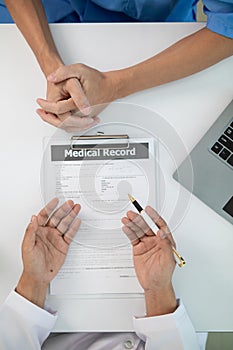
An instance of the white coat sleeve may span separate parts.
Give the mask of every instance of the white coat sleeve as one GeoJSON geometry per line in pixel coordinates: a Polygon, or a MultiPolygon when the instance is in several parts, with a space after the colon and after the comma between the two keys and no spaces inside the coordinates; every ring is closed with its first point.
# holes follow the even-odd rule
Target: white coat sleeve
{"type": "Polygon", "coordinates": [[[0,349],[8,350],[27,349],[40,350],[42,344],[51,331],[55,323],[57,316],[43,309],[38,307],[14,291],[12,291],[3,304],[0,309],[0,349]]]}
{"type": "Polygon", "coordinates": [[[169,349],[176,350],[199,350],[201,349],[198,342],[198,339],[193,326],[185,309],[184,305],[181,302],[180,304],[174,313],[159,316],[151,317],[146,317],[138,318],[134,317],[133,321],[135,331],[140,338],[146,343],[145,350],[165,350],[169,349]]]}

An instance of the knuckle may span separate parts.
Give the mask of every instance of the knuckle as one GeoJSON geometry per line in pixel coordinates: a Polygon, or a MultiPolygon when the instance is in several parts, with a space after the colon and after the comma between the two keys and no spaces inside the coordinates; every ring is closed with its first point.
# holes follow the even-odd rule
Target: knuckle
{"type": "Polygon", "coordinates": [[[62,112],[58,104],[55,104],[54,109],[53,107],[54,111],[54,112],[56,115],[61,114],[62,114],[62,112]]]}
{"type": "Polygon", "coordinates": [[[55,223],[59,222],[60,218],[59,214],[57,213],[56,213],[51,217],[51,221],[53,222],[57,222],[55,223]]]}
{"type": "Polygon", "coordinates": [[[66,225],[62,222],[60,223],[59,224],[57,228],[60,232],[64,232],[66,227],[66,225]]]}
{"type": "Polygon", "coordinates": [[[73,209],[72,209],[69,215],[71,219],[74,219],[76,216],[76,214],[73,209]]]}
{"type": "Polygon", "coordinates": [[[86,65],[82,63],[78,63],[76,67],[77,68],[80,70],[82,70],[86,68],[86,65]]]}
{"type": "Polygon", "coordinates": [[[66,89],[71,89],[72,88],[76,78],[72,77],[74,78],[71,78],[67,79],[65,83],[66,89]]]}
{"type": "Polygon", "coordinates": [[[65,66],[61,66],[57,69],[56,74],[59,75],[63,75],[64,73],[65,66]]]}

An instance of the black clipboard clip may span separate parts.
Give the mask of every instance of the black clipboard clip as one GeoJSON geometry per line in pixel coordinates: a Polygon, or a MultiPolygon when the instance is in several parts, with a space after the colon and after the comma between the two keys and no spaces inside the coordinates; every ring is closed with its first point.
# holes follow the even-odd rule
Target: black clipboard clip
{"type": "MultiPolygon", "coordinates": [[[[78,136],[74,135],[71,137],[71,141],[70,148],[73,150],[79,150],[85,147],[86,148],[87,149],[91,149],[94,147],[86,147],[88,145],[81,144],[83,143],[78,143],[78,141],[91,141],[98,140],[96,141],[113,140],[117,140],[115,141],[122,140],[126,140],[126,142],[122,144],[120,143],[114,144],[113,148],[112,145],[108,143],[98,144],[98,148],[101,149],[109,148],[114,149],[125,149],[129,148],[129,135],[125,134],[123,134],[107,135],[103,133],[98,133],[100,134],[92,135],[82,135],[78,136]]],[[[97,145],[92,145],[95,146],[97,145]]]]}

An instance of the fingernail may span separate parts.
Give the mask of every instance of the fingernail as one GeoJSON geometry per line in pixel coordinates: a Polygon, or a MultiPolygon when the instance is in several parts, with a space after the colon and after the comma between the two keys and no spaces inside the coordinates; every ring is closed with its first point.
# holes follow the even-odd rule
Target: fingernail
{"type": "Polygon", "coordinates": [[[166,233],[162,231],[160,234],[160,238],[163,239],[165,239],[167,237],[166,233]]]}
{"type": "Polygon", "coordinates": [[[81,110],[82,113],[86,115],[89,115],[91,113],[92,109],[89,105],[84,105],[81,110]]]}

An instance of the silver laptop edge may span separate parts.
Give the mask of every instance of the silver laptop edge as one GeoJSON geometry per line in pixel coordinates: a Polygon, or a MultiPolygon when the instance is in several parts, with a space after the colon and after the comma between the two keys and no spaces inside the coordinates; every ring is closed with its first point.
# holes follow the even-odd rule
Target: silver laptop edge
{"type": "Polygon", "coordinates": [[[218,139],[228,125],[233,119],[233,100],[222,113],[190,153],[191,161],[193,168],[193,185],[190,181],[190,157],[186,158],[172,176],[183,186],[211,208],[217,213],[233,224],[233,167],[228,164],[210,150],[211,148],[218,139]]]}

